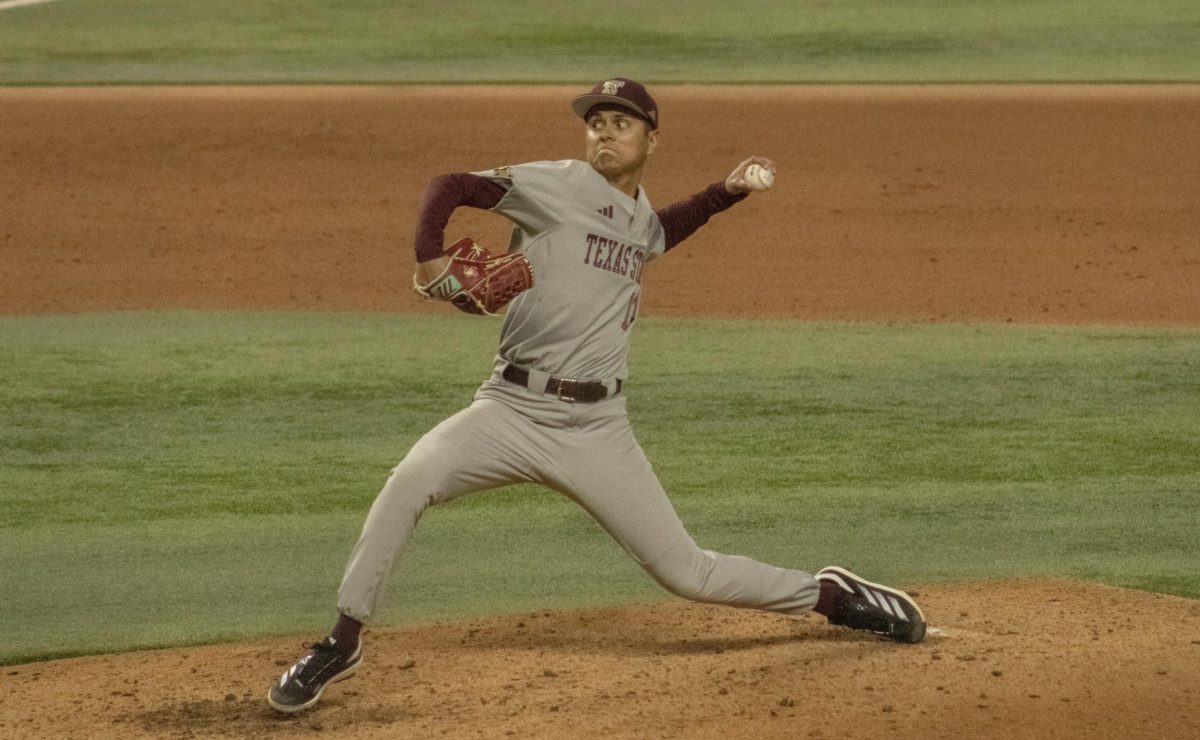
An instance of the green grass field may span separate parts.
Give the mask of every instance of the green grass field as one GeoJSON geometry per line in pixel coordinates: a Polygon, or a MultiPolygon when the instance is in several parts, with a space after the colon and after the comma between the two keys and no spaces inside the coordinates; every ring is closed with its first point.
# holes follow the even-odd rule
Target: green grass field
{"type": "Polygon", "coordinates": [[[383,0],[63,0],[0,12],[0,84],[446,82],[593,82],[600,76],[623,74],[652,82],[1193,81],[1200,79],[1200,4],[1189,0],[1150,0],[1145,2],[1061,0],[1005,2],[847,0],[815,2],[697,0],[650,3],[616,0],[602,4],[525,0],[497,3],[427,0],[400,3],[383,0]]]}
{"type": "MultiPolygon", "coordinates": [[[[1058,574],[1198,597],[1196,517],[1200,507],[1200,331],[1193,330],[666,320],[647,318],[638,324],[628,396],[635,430],[700,545],[811,569],[838,561],[902,584],[1058,574]]],[[[0,619],[13,638],[0,647],[0,662],[327,628],[342,567],[369,505],[394,463],[425,430],[466,404],[489,368],[499,324],[482,318],[347,314],[133,312],[97,315],[0,318],[0,564],[5,592],[0,619]]],[[[602,531],[570,503],[539,488],[522,487],[474,497],[428,513],[394,578],[384,621],[667,598],[602,531]]]]}

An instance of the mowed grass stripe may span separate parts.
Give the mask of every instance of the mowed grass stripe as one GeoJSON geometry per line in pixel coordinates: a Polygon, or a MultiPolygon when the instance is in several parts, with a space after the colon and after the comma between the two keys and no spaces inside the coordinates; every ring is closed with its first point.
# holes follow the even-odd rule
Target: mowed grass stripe
{"type": "Polygon", "coordinates": [[[224,0],[148,3],[141,0],[93,0],[53,3],[12,11],[0,23],[0,84],[463,82],[589,82],[616,73],[656,82],[1193,81],[1200,78],[1200,5],[1183,0],[1011,3],[844,0],[834,3],[787,3],[774,0],[671,0],[657,4],[616,0],[602,6],[529,0],[484,4],[464,0],[360,1],[294,0],[286,4],[224,0]]]}
{"type": "MultiPolygon", "coordinates": [[[[637,326],[628,394],[635,429],[690,529],[702,545],[810,570],[837,561],[901,584],[1054,573],[1200,597],[1193,526],[1200,503],[1200,332],[1192,330],[665,320],[645,317],[637,326]]],[[[1,661],[325,628],[346,557],[374,495],[409,445],[441,419],[465,405],[490,367],[499,323],[465,317],[338,314],[130,312],[120,314],[0,318],[0,562],[7,597],[0,605],[0,619],[23,637],[0,650],[1,661]]],[[[430,511],[397,572],[385,621],[625,601],[663,595],[592,521],[562,498],[536,487],[517,487],[430,511]]]]}

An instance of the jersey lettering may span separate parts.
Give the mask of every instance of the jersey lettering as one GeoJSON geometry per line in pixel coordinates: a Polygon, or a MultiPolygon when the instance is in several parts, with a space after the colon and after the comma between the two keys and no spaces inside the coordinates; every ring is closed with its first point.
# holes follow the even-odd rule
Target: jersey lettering
{"type": "Polygon", "coordinates": [[[641,282],[641,271],[645,258],[644,252],[619,241],[588,232],[585,240],[587,246],[584,258],[584,264],[629,278],[640,285],[641,282]]]}
{"type": "Polygon", "coordinates": [[[640,299],[640,288],[633,293],[626,308],[624,319],[621,325],[622,330],[627,332],[636,320],[640,299]]]}
{"type": "Polygon", "coordinates": [[[640,285],[642,281],[642,271],[644,264],[645,256],[643,252],[639,250],[633,253],[633,268],[630,276],[632,280],[640,285]]]}

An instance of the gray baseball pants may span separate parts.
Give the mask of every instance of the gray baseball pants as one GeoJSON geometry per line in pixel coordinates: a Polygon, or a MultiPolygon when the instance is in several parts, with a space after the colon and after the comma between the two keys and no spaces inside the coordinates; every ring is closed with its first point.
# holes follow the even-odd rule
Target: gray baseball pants
{"type": "Polygon", "coordinates": [[[423,436],[394,470],[372,506],[344,574],[338,597],[338,611],[365,624],[377,613],[396,560],[426,508],[471,493],[523,482],[539,483],[565,495],[587,511],[660,585],[675,594],[691,600],[795,614],[807,613],[815,606],[820,589],[814,577],[806,572],[779,568],[742,556],[722,554],[701,549],[688,534],[632,432],[622,394],[594,403],[572,403],[504,381],[497,373],[478,390],[473,403],[423,436]]]}

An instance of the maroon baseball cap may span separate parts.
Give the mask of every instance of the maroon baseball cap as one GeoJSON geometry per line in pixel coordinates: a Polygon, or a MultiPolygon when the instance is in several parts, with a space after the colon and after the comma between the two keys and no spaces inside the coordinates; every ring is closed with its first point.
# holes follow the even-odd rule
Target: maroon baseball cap
{"type": "Polygon", "coordinates": [[[586,119],[589,112],[598,105],[607,103],[616,105],[630,110],[648,122],[652,130],[658,128],[659,122],[657,105],[644,86],[638,82],[625,78],[613,78],[597,84],[589,93],[576,97],[572,102],[572,110],[579,116],[586,119]]]}

